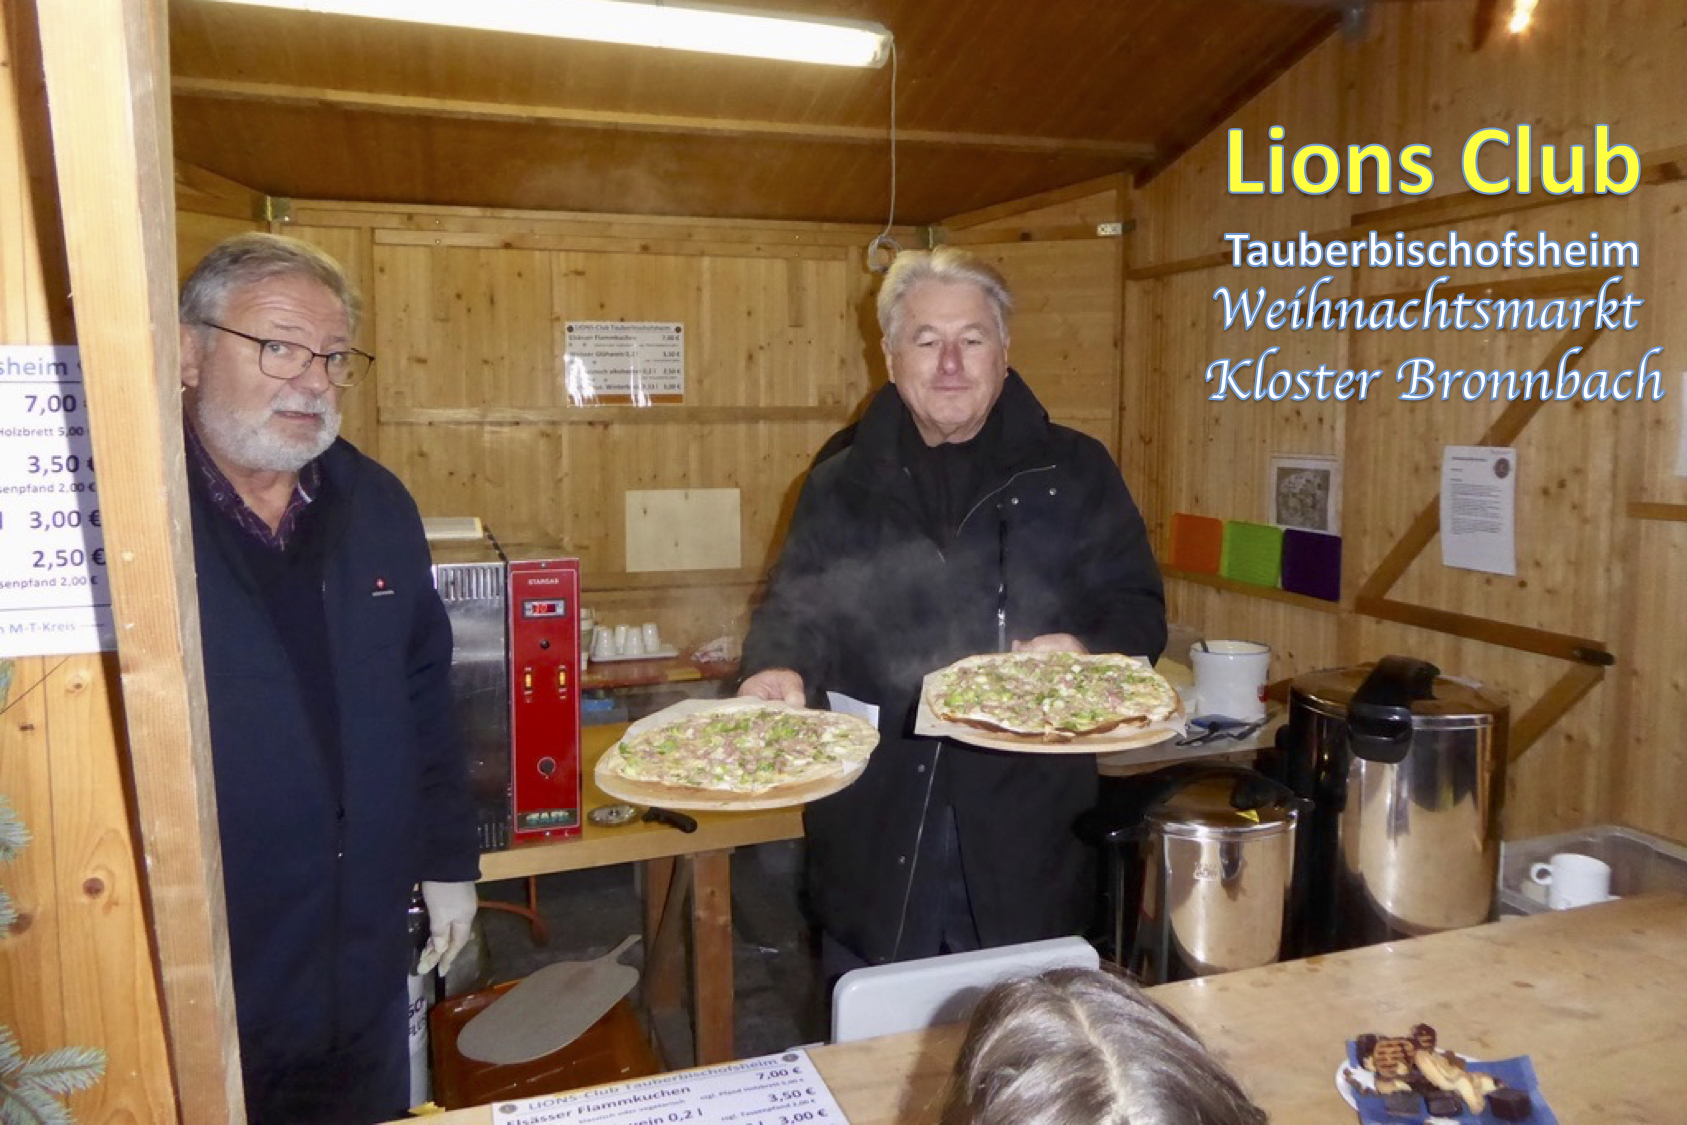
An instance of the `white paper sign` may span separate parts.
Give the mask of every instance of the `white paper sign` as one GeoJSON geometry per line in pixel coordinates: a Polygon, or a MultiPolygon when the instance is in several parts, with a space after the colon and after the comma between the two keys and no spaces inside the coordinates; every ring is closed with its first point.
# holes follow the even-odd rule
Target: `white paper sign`
{"type": "Polygon", "coordinates": [[[1444,448],[1441,480],[1440,519],[1443,563],[1447,566],[1512,576],[1516,576],[1515,503],[1517,457],[1515,449],[1498,447],[1470,447],[1450,446],[1444,448]]]}
{"type": "Polygon", "coordinates": [[[0,345],[0,657],[57,655],[111,650],[115,643],[99,506],[78,348],[60,346],[0,345]]]}
{"type": "Polygon", "coordinates": [[[848,1125],[844,1115],[806,1052],[801,1049],[697,1070],[682,1071],[593,1089],[493,1104],[493,1125],[548,1125],[561,1122],[571,1125],[848,1125]]]}
{"type": "Polygon", "coordinates": [[[828,691],[826,695],[829,707],[833,712],[848,715],[862,719],[877,729],[880,710],[879,705],[868,703],[838,692],[828,691]]]}
{"type": "Polygon", "coordinates": [[[576,406],[605,402],[627,402],[642,406],[658,402],[681,402],[685,392],[683,324],[658,322],[569,321],[565,326],[564,366],[566,391],[569,401],[576,406]]]}

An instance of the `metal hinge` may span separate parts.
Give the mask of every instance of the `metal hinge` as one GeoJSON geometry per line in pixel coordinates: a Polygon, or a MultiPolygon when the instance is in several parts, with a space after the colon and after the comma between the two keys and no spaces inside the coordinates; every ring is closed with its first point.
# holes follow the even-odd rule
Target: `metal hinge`
{"type": "Polygon", "coordinates": [[[260,197],[255,218],[263,222],[286,223],[291,221],[291,202],[290,198],[265,195],[260,197]]]}

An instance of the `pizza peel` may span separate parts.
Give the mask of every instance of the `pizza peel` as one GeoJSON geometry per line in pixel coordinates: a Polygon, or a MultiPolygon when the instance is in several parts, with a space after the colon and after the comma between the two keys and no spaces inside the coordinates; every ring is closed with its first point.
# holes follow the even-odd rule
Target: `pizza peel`
{"type": "Polygon", "coordinates": [[[518,1064],[542,1058],[572,1043],[633,988],[640,976],[637,970],[617,960],[640,936],[630,935],[609,952],[594,960],[554,963],[535,971],[476,1015],[461,1029],[456,1048],[467,1058],[491,1064],[518,1064]]]}

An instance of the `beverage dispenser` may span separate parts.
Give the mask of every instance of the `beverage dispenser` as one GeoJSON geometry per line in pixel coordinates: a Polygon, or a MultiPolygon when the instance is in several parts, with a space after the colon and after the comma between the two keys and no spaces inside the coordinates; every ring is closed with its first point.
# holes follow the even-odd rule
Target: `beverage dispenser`
{"type": "Polygon", "coordinates": [[[1442,675],[1433,664],[1393,655],[1372,665],[1310,673],[1293,680],[1288,721],[1279,732],[1276,750],[1263,755],[1259,767],[1314,803],[1311,822],[1297,846],[1297,890],[1303,923],[1298,952],[1311,955],[1487,922],[1494,908],[1510,711],[1506,700],[1479,685],[1442,675]]]}

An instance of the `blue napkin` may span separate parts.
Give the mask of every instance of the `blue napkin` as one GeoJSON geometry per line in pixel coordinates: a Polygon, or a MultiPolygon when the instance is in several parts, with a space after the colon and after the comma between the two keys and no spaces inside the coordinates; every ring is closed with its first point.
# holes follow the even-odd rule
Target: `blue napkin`
{"type": "MultiPolygon", "coordinates": [[[[1492,1074],[1503,1086],[1528,1092],[1533,1104],[1533,1114],[1525,1120],[1525,1125],[1557,1125],[1557,1119],[1541,1093],[1532,1063],[1528,1055],[1500,1060],[1466,1060],[1469,1071],[1492,1074]]],[[[1362,1088],[1353,1092],[1361,1125],[1420,1125],[1427,1121],[1450,1120],[1465,1125],[1507,1125],[1486,1108],[1479,1114],[1462,1113],[1454,1117],[1431,1117],[1425,1112],[1412,1117],[1391,1113],[1385,1108],[1383,1096],[1362,1088]]],[[[1365,1073],[1359,1063],[1355,1041],[1347,1042],[1348,1065],[1355,1071],[1365,1073]]]]}

